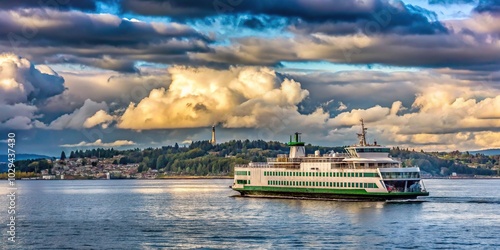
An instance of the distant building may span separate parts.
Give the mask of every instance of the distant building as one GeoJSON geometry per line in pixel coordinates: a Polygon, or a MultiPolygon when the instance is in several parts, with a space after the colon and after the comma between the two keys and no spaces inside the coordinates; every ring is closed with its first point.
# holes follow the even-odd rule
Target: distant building
{"type": "Polygon", "coordinates": [[[42,178],[44,180],[51,180],[56,179],[56,176],[54,175],[43,175],[42,178]]]}

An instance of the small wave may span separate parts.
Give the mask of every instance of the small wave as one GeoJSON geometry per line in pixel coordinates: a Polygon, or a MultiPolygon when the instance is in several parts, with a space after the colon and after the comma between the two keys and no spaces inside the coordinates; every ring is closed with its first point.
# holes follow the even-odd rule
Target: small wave
{"type": "Polygon", "coordinates": [[[398,204],[402,203],[404,204],[417,203],[421,203],[428,202],[427,200],[419,199],[409,199],[405,200],[387,200],[386,203],[393,203],[398,204]]]}
{"type": "Polygon", "coordinates": [[[159,229],[144,229],[140,231],[143,232],[147,232],[145,233],[154,232],[152,233],[157,232],[165,232],[165,230],[159,229]]]}
{"type": "Polygon", "coordinates": [[[467,203],[478,203],[493,204],[500,204],[500,200],[469,200],[471,201],[467,201],[467,203]]]}
{"type": "Polygon", "coordinates": [[[238,237],[238,239],[251,240],[266,240],[269,238],[265,236],[260,236],[254,235],[256,236],[246,235],[242,235],[238,237]]]}
{"type": "Polygon", "coordinates": [[[473,197],[430,197],[425,199],[427,202],[440,203],[463,203],[484,204],[500,204],[500,199],[492,197],[485,197],[483,198],[473,197]]]}

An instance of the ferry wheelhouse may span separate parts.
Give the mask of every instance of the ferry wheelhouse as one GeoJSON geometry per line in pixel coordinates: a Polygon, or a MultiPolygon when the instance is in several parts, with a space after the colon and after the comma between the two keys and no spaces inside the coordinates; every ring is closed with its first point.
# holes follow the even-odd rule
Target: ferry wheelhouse
{"type": "Polygon", "coordinates": [[[366,141],[366,129],[361,119],[361,133],[358,134],[359,144],[346,148],[346,153],[329,153],[321,155],[318,150],[312,155],[305,155],[305,143],[301,141],[300,133],[295,133],[294,140],[290,139],[289,146],[291,152],[287,155],[279,155],[275,158],[268,158],[267,162],[258,163],[254,162],[248,164],[234,166],[234,182],[232,188],[243,196],[278,197],[351,199],[385,200],[398,199],[414,199],[420,196],[429,196],[420,177],[420,169],[416,167],[402,167],[401,163],[389,156],[390,148],[381,146],[376,143],[370,145],[366,141]]]}

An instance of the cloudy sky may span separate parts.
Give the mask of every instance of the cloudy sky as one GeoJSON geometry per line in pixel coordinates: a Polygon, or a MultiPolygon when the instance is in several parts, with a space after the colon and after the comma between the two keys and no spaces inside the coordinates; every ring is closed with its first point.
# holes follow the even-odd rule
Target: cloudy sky
{"type": "Polygon", "coordinates": [[[406,1],[364,0],[353,1],[313,0],[64,0],[42,1],[0,1],[0,133],[3,144],[9,132],[16,132],[18,153],[34,153],[57,155],[62,151],[96,147],[143,148],[210,139],[210,127],[216,124],[218,141],[237,139],[287,140],[290,133],[301,131],[306,142],[322,145],[347,145],[355,143],[360,119],[364,119],[369,130],[368,139],[386,145],[428,150],[467,150],[500,147],[500,0],[411,0],[406,1]]]}

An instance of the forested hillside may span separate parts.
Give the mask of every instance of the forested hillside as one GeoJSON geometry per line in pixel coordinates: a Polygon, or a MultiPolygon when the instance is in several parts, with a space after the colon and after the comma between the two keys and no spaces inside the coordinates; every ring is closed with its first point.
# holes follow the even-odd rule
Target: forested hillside
{"type": "MultiPolygon", "coordinates": [[[[213,145],[208,141],[200,141],[192,142],[189,147],[180,147],[176,144],[173,146],[166,146],[159,148],[138,149],[123,151],[119,151],[112,149],[96,149],[84,151],[70,152],[70,158],[94,157],[107,158],[120,155],[121,157],[117,164],[139,163],[139,172],[155,169],[170,174],[193,175],[226,175],[230,174],[234,165],[252,162],[265,162],[267,157],[275,157],[279,154],[286,154],[290,150],[286,144],[274,141],[266,142],[262,140],[253,141],[247,140],[234,140],[219,144],[213,145]]],[[[322,147],[309,145],[305,147],[307,152],[312,154],[316,150],[327,152],[334,150],[338,152],[343,151],[343,147],[322,147]]]]}

